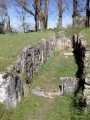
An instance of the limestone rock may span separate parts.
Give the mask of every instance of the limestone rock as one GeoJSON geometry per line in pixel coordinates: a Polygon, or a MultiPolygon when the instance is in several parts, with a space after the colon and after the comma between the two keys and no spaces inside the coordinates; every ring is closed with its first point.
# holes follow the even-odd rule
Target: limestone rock
{"type": "Polygon", "coordinates": [[[85,89],[89,89],[90,91],[90,85],[85,85],[87,84],[84,85],[85,89]]]}
{"type": "Polygon", "coordinates": [[[20,73],[21,69],[21,61],[19,60],[16,61],[15,71],[18,73],[20,73]]]}
{"type": "Polygon", "coordinates": [[[19,76],[13,75],[9,75],[11,74],[7,75],[6,79],[4,76],[7,74],[3,73],[0,73],[0,102],[6,104],[6,106],[10,109],[14,108],[17,104],[17,103],[21,101],[22,95],[22,87],[21,78],[20,80],[19,76]]]}
{"type": "Polygon", "coordinates": [[[62,83],[61,86],[62,92],[63,94],[74,93],[76,90],[78,86],[78,80],[76,78],[68,77],[62,77],[60,78],[62,83]]]}
{"type": "Polygon", "coordinates": [[[87,105],[90,105],[90,96],[88,96],[86,97],[87,105]]]}
{"type": "Polygon", "coordinates": [[[15,69],[15,67],[13,65],[9,65],[11,66],[7,67],[7,71],[10,73],[14,71],[15,69]]]}
{"type": "Polygon", "coordinates": [[[84,97],[88,97],[86,96],[90,95],[90,89],[85,88],[83,94],[84,92],[84,97]]]}
{"type": "Polygon", "coordinates": [[[90,85],[90,74],[87,74],[86,78],[85,79],[85,83],[90,85]]]}

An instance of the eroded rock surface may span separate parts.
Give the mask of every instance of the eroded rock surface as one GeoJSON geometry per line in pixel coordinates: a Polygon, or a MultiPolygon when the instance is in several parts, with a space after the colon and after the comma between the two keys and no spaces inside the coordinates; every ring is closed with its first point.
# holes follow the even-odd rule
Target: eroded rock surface
{"type": "Polygon", "coordinates": [[[78,84],[78,79],[71,77],[61,77],[60,80],[61,80],[61,84],[60,88],[62,92],[62,94],[68,94],[73,93],[77,90],[78,84]]]}
{"type": "Polygon", "coordinates": [[[51,98],[54,98],[56,96],[60,96],[61,94],[59,89],[58,91],[53,93],[49,92],[48,92],[44,89],[40,87],[37,87],[33,89],[32,92],[32,93],[37,95],[40,96],[51,98]]]}
{"type": "Polygon", "coordinates": [[[6,106],[10,109],[11,109],[15,107],[16,107],[17,103],[21,101],[22,95],[22,85],[21,80],[18,75],[15,75],[7,73],[0,73],[0,102],[6,104],[6,106]]]}

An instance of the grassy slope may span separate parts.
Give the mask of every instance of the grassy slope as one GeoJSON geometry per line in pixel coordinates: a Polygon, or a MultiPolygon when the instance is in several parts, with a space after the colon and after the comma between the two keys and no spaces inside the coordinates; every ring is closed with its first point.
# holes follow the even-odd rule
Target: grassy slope
{"type": "MultiPolygon", "coordinates": [[[[58,97],[55,99],[45,98],[34,95],[31,92],[30,95],[25,98],[24,97],[22,101],[18,106],[18,107],[14,109],[11,113],[10,117],[11,118],[7,117],[7,120],[36,120],[34,119],[41,120],[59,120],[59,117],[63,118],[63,115],[65,115],[67,119],[67,114],[70,114],[70,111],[66,110],[66,114],[65,112],[66,106],[70,107],[70,103],[71,103],[68,97],[58,97]],[[62,108],[60,107],[61,105],[62,107],[62,108]],[[63,101],[63,106],[62,104],[63,101]],[[60,112],[61,110],[61,114],[60,112]],[[54,118],[53,116],[54,114],[54,118]],[[47,117],[48,115],[48,119],[47,117]]],[[[61,76],[75,76],[75,75],[77,68],[76,64],[74,63],[74,59],[75,58],[71,57],[67,59],[63,57],[62,53],[58,52],[54,52],[44,65],[38,72],[36,76],[33,78],[33,82],[31,86],[31,89],[39,86],[40,87],[44,88],[47,91],[52,91],[54,92],[59,89],[60,79],[61,76]]],[[[66,120],[65,118],[64,120],[66,120]]]]}
{"type": "MultiPolygon", "coordinates": [[[[56,97],[56,98],[52,100],[52,99],[40,97],[35,95],[32,95],[30,92],[30,95],[25,98],[24,97],[22,101],[18,106],[18,107],[13,110],[10,114],[10,116],[4,117],[6,116],[6,112],[8,114],[7,110],[4,114],[4,115],[5,116],[1,115],[5,118],[1,120],[5,120],[41,120],[89,120],[90,118],[90,116],[86,115],[85,116],[80,118],[80,114],[81,115],[78,111],[78,116],[75,116],[75,112],[72,107],[72,99],[70,96],[66,96],[56,97]]],[[[77,67],[74,61],[74,59],[75,58],[71,57],[67,59],[63,58],[62,53],[56,52],[52,54],[52,55],[45,64],[38,72],[36,76],[33,78],[33,82],[31,86],[31,89],[39,86],[43,88],[48,91],[56,91],[58,88],[60,82],[59,78],[62,76],[75,76],[76,70],[77,72],[77,67]]],[[[86,39],[88,38],[89,41],[90,35],[90,34],[87,34],[86,30],[74,30],[77,32],[75,32],[70,29],[65,31],[69,32],[68,33],[68,35],[81,32],[82,33],[85,35],[86,39]],[[89,37],[86,37],[87,36],[89,37]]],[[[87,29],[88,33],[90,33],[89,30],[88,31],[87,29]]]]}
{"type": "Polygon", "coordinates": [[[68,28],[70,29],[64,29],[65,32],[67,36],[69,36],[71,39],[74,34],[79,34],[80,33],[84,35],[84,39],[86,40],[89,45],[90,45],[90,28],[80,29],[81,28],[76,29],[72,29],[68,28]]]}
{"type": "Polygon", "coordinates": [[[68,28],[64,29],[56,30],[56,32],[59,31],[64,31],[67,37],[70,37],[68,38],[72,39],[72,37],[75,33],[76,34],[80,33],[80,31],[84,30],[80,28],[76,29],[78,28],[71,29],[73,28],[68,28]]]}
{"type": "Polygon", "coordinates": [[[84,29],[80,32],[83,34],[85,38],[84,38],[88,43],[90,47],[90,28],[86,28],[88,29],[84,29]]]}
{"type": "Polygon", "coordinates": [[[70,28],[66,29],[61,29],[61,31],[65,31],[65,33],[68,37],[72,38],[73,35],[76,34],[82,33],[84,35],[85,39],[88,43],[90,46],[90,28],[83,28],[85,29],[80,28],[76,29],[78,28],[71,29],[73,28],[70,28]]]}
{"type": "Polygon", "coordinates": [[[36,42],[42,39],[42,38],[46,38],[50,36],[52,32],[51,31],[47,31],[45,32],[41,32],[35,33],[37,32],[22,34],[7,34],[3,35],[5,34],[0,34],[0,71],[4,71],[6,67],[13,63],[17,58],[18,55],[21,48],[25,47],[26,45],[35,44],[35,42],[36,42]]]}

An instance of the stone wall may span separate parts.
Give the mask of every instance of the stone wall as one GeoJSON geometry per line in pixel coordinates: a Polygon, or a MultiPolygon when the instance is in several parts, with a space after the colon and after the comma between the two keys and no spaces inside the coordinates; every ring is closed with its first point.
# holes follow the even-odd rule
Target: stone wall
{"type": "Polygon", "coordinates": [[[90,105],[90,48],[88,47],[87,46],[86,50],[84,63],[85,67],[85,78],[84,91],[84,97],[85,95],[87,105],[90,105]]]}
{"type": "Polygon", "coordinates": [[[62,94],[74,93],[77,94],[81,89],[82,91],[84,96],[83,96],[86,101],[87,105],[90,105],[90,48],[87,43],[88,42],[84,41],[84,39],[83,35],[79,34],[80,35],[75,35],[73,36],[73,40],[72,44],[74,57],[75,57],[75,61],[78,67],[78,69],[76,73],[76,78],[66,77],[59,78],[61,79],[61,84],[60,88],[62,92],[62,94]]]}
{"type": "Polygon", "coordinates": [[[56,50],[60,50],[69,45],[71,45],[71,44],[67,42],[69,42],[71,41],[67,39],[62,31],[56,34],[54,34],[48,39],[44,39],[38,42],[33,46],[29,45],[23,48],[20,52],[18,56],[18,60],[16,61],[15,65],[12,65],[7,68],[7,72],[5,73],[0,73],[0,102],[6,104],[9,109],[14,108],[17,104],[17,103],[21,101],[21,99],[23,96],[27,96],[29,93],[30,87],[32,80],[33,77],[41,66],[45,63],[48,58],[52,53],[52,52],[56,50]],[[67,44],[65,46],[65,42],[62,42],[65,40],[67,44]]]}
{"type": "Polygon", "coordinates": [[[59,50],[62,51],[60,50],[71,49],[72,48],[72,44],[70,39],[67,38],[64,31],[59,31],[61,32],[57,32],[56,35],[57,42],[56,45],[57,43],[56,48],[59,52],[59,50]]]}
{"type": "Polygon", "coordinates": [[[54,33],[50,38],[46,40],[44,38],[43,40],[38,42],[33,46],[30,45],[23,48],[20,52],[18,56],[18,59],[15,64],[16,65],[12,65],[7,68],[7,72],[3,73],[0,73],[0,102],[6,104],[6,105],[9,109],[13,108],[18,104],[16,103],[20,102],[22,97],[28,95],[29,93],[31,83],[32,79],[33,76],[35,75],[39,68],[41,68],[41,67],[56,48],[56,38],[54,33]]]}
{"type": "Polygon", "coordinates": [[[90,105],[90,48],[86,42],[85,40],[84,42],[84,37],[82,35],[76,36],[78,35],[74,35],[73,40],[73,45],[74,51],[76,62],[78,66],[78,70],[76,74],[79,79],[79,81],[78,88],[81,89],[82,89],[84,97],[85,101],[86,99],[86,104],[89,105],[90,105]]]}
{"type": "Polygon", "coordinates": [[[56,44],[56,40],[54,34],[53,36],[46,40],[44,38],[43,40],[36,43],[35,46],[31,47],[33,46],[28,46],[22,49],[20,53],[18,61],[17,60],[15,69],[17,73],[24,75],[24,81],[23,79],[24,86],[23,84],[24,88],[24,95],[26,96],[29,92],[29,90],[30,84],[34,75],[35,75],[39,68],[41,68],[41,67],[52,53],[54,51],[55,51],[56,44]]]}

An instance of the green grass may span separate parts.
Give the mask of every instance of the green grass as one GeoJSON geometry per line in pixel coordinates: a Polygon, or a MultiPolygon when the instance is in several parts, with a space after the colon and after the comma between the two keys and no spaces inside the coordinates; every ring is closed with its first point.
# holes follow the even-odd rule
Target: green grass
{"type": "Polygon", "coordinates": [[[63,28],[61,29],[55,30],[55,32],[64,31],[66,36],[71,39],[73,38],[71,37],[75,34],[79,34],[81,30],[82,31],[84,29],[80,28],[73,28],[75,29],[71,28],[65,28],[67,29],[63,28]]]}
{"type": "Polygon", "coordinates": [[[43,64],[45,65],[38,71],[37,75],[33,78],[33,82],[31,87],[34,88],[32,87],[40,86],[46,90],[49,91],[54,92],[54,90],[57,90],[60,83],[60,77],[64,77],[71,76],[75,77],[76,69],[77,71],[77,66],[74,62],[74,58],[75,57],[71,56],[68,58],[64,58],[63,53],[62,51],[62,53],[58,52],[54,52],[50,58],[48,58],[48,59],[46,63],[47,64],[43,64]]]}
{"type": "Polygon", "coordinates": [[[56,97],[54,101],[51,106],[50,106],[46,115],[46,116],[45,120],[90,120],[90,106],[88,111],[88,113],[87,111],[86,113],[84,108],[77,109],[74,105],[74,103],[75,97],[72,95],[68,95],[64,96],[56,97]]]}
{"type": "Polygon", "coordinates": [[[68,29],[64,29],[65,33],[67,36],[67,37],[72,38],[73,35],[75,34],[79,34],[80,33],[84,35],[84,40],[87,41],[87,42],[90,47],[90,28],[83,28],[85,29],[79,28],[78,29],[76,28],[77,29],[73,28],[75,29],[70,28],[68,29]]]}
{"type": "Polygon", "coordinates": [[[71,106],[72,100],[70,96],[59,96],[61,97],[57,97],[50,107],[46,116],[46,120],[71,120],[71,116],[72,108],[71,106]]]}
{"type": "Polygon", "coordinates": [[[90,28],[86,28],[88,29],[84,29],[80,32],[84,35],[84,38],[87,42],[90,48],[90,28]]]}
{"type": "MultiPolygon", "coordinates": [[[[30,95],[24,98],[23,99],[14,110],[11,111],[9,117],[8,115],[7,120],[36,120],[34,119],[41,120],[54,120],[56,119],[52,119],[54,118],[58,118],[56,120],[59,120],[59,116],[60,117],[62,118],[65,112],[64,110],[66,109],[66,114],[68,115],[70,112],[67,108],[71,102],[70,102],[69,98],[65,97],[60,97],[60,96],[54,99],[46,98],[35,95],[34,96],[31,92],[30,95]],[[62,107],[60,107],[63,101],[62,109],[59,109],[62,107]],[[61,114],[60,115],[60,110],[63,113],[61,114]],[[54,117],[53,117],[53,113],[54,113],[54,117]],[[48,119],[47,117],[48,115],[48,119]]],[[[74,57],[72,56],[68,58],[64,58],[63,53],[58,52],[54,52],[48,59],[44,65],[37,73],[33,79],[32,85],[31,86],[31,90],[36,87],[40,87],[45,89],[45,90],[50,92],[54,92],[58,90],[59,90],[60,81],[60,77],[65,76],[71,76],[75,77],[75,74],[77,70],[77,67],[74,61],[74,57]]],[[[62,119],[65,120],[67,119],[62,119]]]]}
{"type": "Polygon", "coordinates": [[[72,39],[72,37],[75,33],[76,34],[82,33],[84,36],[85,41],[86,40],[89,45],[90,45],[90,28],[73,28],[75,29],[71,28],[68,28],[64,29],[57,30],[54,32],[60,31],[64,31],[67,37],[70,37],[68,38],[72,39]]]}
{"type": "MultiPolygon", "coordinates": [[[[48,31],[44,32],[40,32],[36,33],[38,32],[23,34],[4,34],[6,35],[0,34],[0,71],[5,71],[7,66],[11,65],[12,63],[13,65],[16,60],[20,50],[27,45],[31,45],[30,44],[32,45],[39,40],[43,39],[41,38],[46,38],[50,36],[52,33],[52,31],[48,31]]],[[[70,29],[63,29],[68,37],[72,37],[73,34],[77,34],[81,32],[85,37],[85,40],[88,41],[89,45],[90,43],[90,36],[89,32],[90,34],[90,29],[72,29],[68,28],[70,29]]]]}
{"type": "MultiPolygon", "coordinates": [[[[54,99],[46,98],[35,95],[34,96],[31,92],[27,97],[23,98],[22,100],[15,109],[8,113],[9,112],[5,109],[6,112],[5,113],[3,108],[3,115],[0,120],[89,120],[90,118],[87,113],[84,114],[77,110],[73,108],[73,97],[69,96],[59,96],[54,99]],[[5,117],[6,116],[8,117],[5,117]]],[[[61,77],[69,76],[74,77],[77,70],[77,66],[74,60],[74,57],[72,56],[65,58],[63,55],[63,51],[61,52],[55,52],[50,56],[46,62],[33,78],[33,81],[31,85],[31,90],[36,87],[40,87],[45,89],[47,91],[54,92],[58,90],[59,90],[60,78],[61,77]]],[[[80,33],[81,31],[86,37],[87,32],[83,32],[85,30],[80,30],[80,33]]],[[[72,32],[72,36],[74,31],[70,30],[68,31],[67,29],[67,31],[70,36],[71,33],[69,32],[72,32]]],[[[49,35],[52,33],[50,32],[47,34],[49,35]]],[[[16,58],[16,54],[14,59],[15,60],[16,58]]],[[[32,45],[36,40],[32,43],[31,41],[32,45]]],[[[2,109],[1,106],[0,108],[2,109]]],[[[36,34],[38,34],[37,32],[36,34]]],[[[28,42],[30,42],[29,40],[28,42]]],[[[77,33],[77,30],[76,31],[77,33]]]]}
{"type": "Polygon", "coordinates": [[[0,120],[7,120],[7,117],[8,119],[11,114],[6,107],[6,106],[0,103],[0,120]]]}
{"type": "Polygon", "coordinates": [[[6,67],[14,63],[17,58],[18,55],[20,50],[24,47],[28,45],[34,45],[38,40],[39,42],[42,38],[46,38],[49,37],[52,33],[52,31],[46,31],[44,32],[37,32],[22,34],[0,34],[0,71],[5,71],[6,67]]]}
{"type": "Polygon", "coordinates": [[[47,108],[48,100],[47,98],[40,97],[30,94],[28,97],[24,98],[20,104],[19,104],[17,108],[15,108],[11,114],[11,116],[7,119],[14,120],[34,120],[40,117],[42,117],[41,111],[42,113],[43,107],[45,109],[46,106],[47,108]]]}

